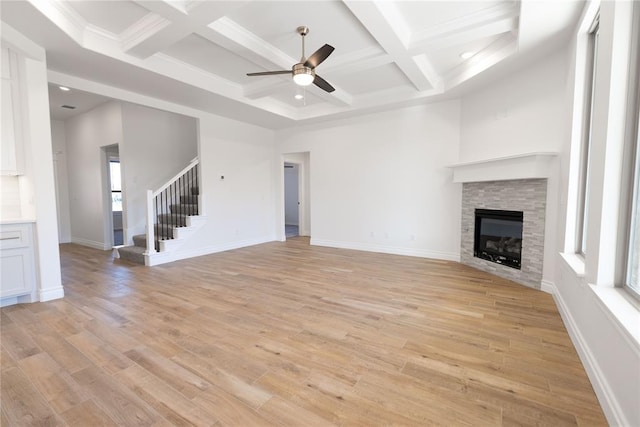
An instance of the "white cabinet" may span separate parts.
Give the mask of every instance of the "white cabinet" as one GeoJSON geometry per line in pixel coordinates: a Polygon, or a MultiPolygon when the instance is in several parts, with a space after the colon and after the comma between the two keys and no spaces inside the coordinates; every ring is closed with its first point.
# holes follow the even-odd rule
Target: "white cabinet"
{"type": "Polygon", "coordinates": [[[19,224],[0,224],[0,298],[2,306],[20,302],[30,302],[34,301],[35,282],[34,257],[32,238],[32,223],[21,223],[19,224]]]}
{"type": "Polygon", "coordinates": [[[0,166],[0,174],[5,175],[21,175],[24,171],[23,146],[21,113],[20,86],[18,67],[19,58],[14,52],[3,46],[2,49],[2,84],[1,88],[2,108],[0,111],[1,115],[0,166]]]}

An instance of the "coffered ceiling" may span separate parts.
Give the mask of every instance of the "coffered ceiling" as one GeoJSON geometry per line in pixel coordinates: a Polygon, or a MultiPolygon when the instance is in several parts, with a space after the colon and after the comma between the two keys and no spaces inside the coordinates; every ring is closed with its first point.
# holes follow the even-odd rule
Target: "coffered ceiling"
{"type": "Polygon", "coordinates": [[[82,86],[84,81],[98,82],[238,119],[270,127],[279,127],[326,118],[332,118],[440,99],[473,81],[476,75],[507,67],[514,67],[530,53],[554,49],[566,41],[584,3],[576,1],[485,0],[465,1],[214,1],[181,0],[169,1],[81,1],[33,0],[2,3],[2,20],[47,49],[47,58],[51,82],[82,86]],[[301,59],[301,40],[295,29],[303,24],[311,29],[305,40],[307,56],[326,43],[336,49],[315,71],[337,89],[330,94],[313,85],[302,88],[293,82],[290,75],[248,77],[245,73],[289,69],[301,59]],[[462,59],[463,52],[469,52],[470,58],[462,59]]]}

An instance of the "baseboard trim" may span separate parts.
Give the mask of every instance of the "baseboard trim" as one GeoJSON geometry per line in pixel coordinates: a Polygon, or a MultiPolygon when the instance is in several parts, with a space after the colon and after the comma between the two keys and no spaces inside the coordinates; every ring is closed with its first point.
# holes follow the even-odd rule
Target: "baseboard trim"
{"type": "Polygon", "coordinates": [[[39,290],[39,302],[43,302],[63,298],[64,296],[64,290],[62,286],[54,288],[48,289],[43,289],[39,290]]]}
{"type": "Polygon", "coordinates": [[[542,280],[541,282],[541,286],[540,290],[549,294],[554,295],[557,291],[557,290],[554,283],[546,280],[542,280]]]}
{"type": "Polygon", "coordinates": [[[616,399],[614,394],[609,386],[605,375],[600,368],[569,309],[560,293],[554,283],[546,281],[546,285],[552,295],[557,305],[564,324],[583,364],[608,421],[613,426],[624,426],[631,425],[627,421],[625,416],[616,399]]]}
{"type": "Polygon", "coordinates": [[[96,249],[103,250],[107,250],[112,249],[109,247],[104,243],[76,237],[71,236],[71,243],[79,244],[80,245],[90,247],[96,249]]]}
{"type": "Polygon", "coordinates": [[[371,244],[352,242],[337,241],[322,239],[311,238],[310,243],[312,245],[337,248],[389,254],[418,257],[452,261],[460,262],[460,253],[433,251],[420,249],[371,244]]]}
{"type": "Polygon", "coordinates": [[[146,261],[145,264],[149,266],[153,266],[175,261],[222,252],[235,249],[252,246],[277,240],[275,236],[267,236],[260,238],[243,240],[217,245],[200,248],[188,251],[182,251],[178,250],[166,252],[160,252],[152,255],[151,257],[145,256],[146,261]]]}

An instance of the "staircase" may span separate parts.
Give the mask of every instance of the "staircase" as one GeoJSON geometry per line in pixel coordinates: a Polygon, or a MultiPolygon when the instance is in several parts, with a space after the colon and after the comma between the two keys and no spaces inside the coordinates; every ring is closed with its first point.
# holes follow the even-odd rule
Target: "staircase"
{"type": "Polygon", "coordinates": [[[121,259],[144,265],[154,265],[171,261],[170,252],[178,248],[188,236],[194,233],[204,222],[204,218],[201,214],[199,198],[198,173],[198,162],[195,158],[190,164],[171,180],[155,192],[148,190],[147,195],[147,234],[134,235],[132,238],[134,245],[118,248],[118,255],[121,259]],[[150,239],[154,242],[153,247],[147,243],[150,239]]]}

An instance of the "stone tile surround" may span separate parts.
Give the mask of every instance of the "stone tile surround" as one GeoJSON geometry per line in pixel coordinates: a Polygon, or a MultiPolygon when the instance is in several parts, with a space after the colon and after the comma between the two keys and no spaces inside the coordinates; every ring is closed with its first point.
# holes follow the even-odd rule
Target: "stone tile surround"
{"type": "Polygon", "coordinates": [[[467,182],[463,184],[462,203],[461,262],[474,267],[514,281],[532,288],[540,289],[541,285],[544,250],[544,236],[546,201],[547,179],[521,179],[515,180],[476,182],[467,182]],[[519,211],[523,211],[523,233],[521,271],[485,260],[473,256],[475,221],[475,211],[477,209],[493,209],[519,211]]]}

